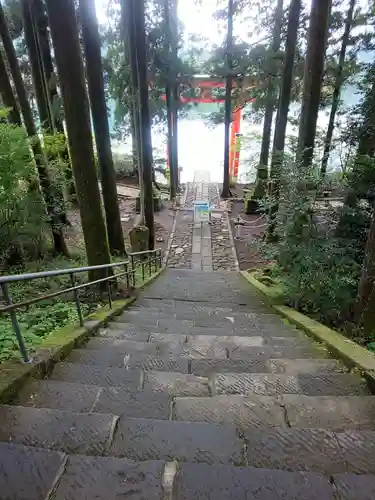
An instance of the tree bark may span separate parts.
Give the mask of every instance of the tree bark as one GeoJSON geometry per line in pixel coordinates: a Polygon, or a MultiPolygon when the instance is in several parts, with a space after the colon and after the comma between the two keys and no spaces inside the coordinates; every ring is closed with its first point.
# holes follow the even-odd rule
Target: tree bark
{"type": "Polygon", "coordinates": [[[54,248],[57,253],[68,255],[68,251],[62,230],[60,220],[60,213],[55,206],[54,193],[49,176],[47,161],[38,136],[30,105],[18,63],[17,57],[7,25],[3,8],[0,2],[0,33],[15,87],[26,130],[31,142],[31,146],[33,151],[41,186],[42,192],[46,203],[48,214],[51,220],[54,248]]]}
{"type": "Polygon", "coordinates": [[[166,83],[165,87],[166,101],[167,125],[167,141],[168,159],[170,179],[170,196],[171,200],[175,200],[176,196],[176,184],[175,182],[176,178],[174,170],[175,169],[174,154],[173,131],[173,107],[172,98],[173,100],[172,91],[173,80],[172,71],[172,32],[171,25],[170,4],[170,0],[164,0],[164,21],[166,25],[166,30],[164,51],[164,55],[166,62],[166,83]]]}
{"type": "Polygon", "coordinates": [[[142,148],[141,141],[139,113],[139,87],[137,69],[136,51],[130,48],[135,47],[135,38],[134,28],[132,0],[121,0],[120,4],[121,8],[121,30],[124,43],[125,55],[127,62],[130,67],[131,76],[130,81],[130,103],[129,105],[132,130],[133,152],[133,159],[136,163],[138,174],[140,195],[140,218],[141,224],[144,224],[145,215],[144,214],[144,193],[143,174],[141,158],[141,152],[142,148]]]}
{"type": "Polygon", "coordinates": [[[230,195],[230,173],[229,171],[230,167],[229,163],[230,151],[230,128],[232,117],[232,108],[231,104],[232,90],[232,84],[233,80],[232,76],[233,54],[233,12],[234,8],[233,4],[233,0],[228,0],[228,16],[227,33],[226,56],[226,64],[227,68],[225,100],[225,110],[224,125],[225,129],[224,134],[224,162],[223,185],[221,196],[223,198],[228,198],[230,195]]]}
{"type": "Polygon", "coordinates": [[[327,131],[324,143],[324,149],[321,167],[321,177],[324,178],[326,174],[327,166],[330,152],[333,133],[336,113],[339,105],[340,93],[343,80],[343,70],[345,62],[346,51],[349,40],[350,32],[353,21],[353,15],[355,3],[355,0],[351,0],[347,14],[339,57],[336,77],[329,120],[327,131]]]}
{"type": "Polygon", "coordinates": [[[112,154],[107,110],[103,77],[103,72],[101,56],[100,38],[96,15],[95,4],[94,0],[79,0],[80,18],[82,29],[84,50],[85,54],[88,86],[98,159],[101,174],[102,192],[106,217],[109,246],[112,254],[125,255],[125,250],[118,201],[115,172],[112,154]]]}
{"type": "Polygon", "coordinates": [[[150,118],[148,88],[147,58],[145,28],[144,5],[144,0],[132,0],[132,6],[135,37],[134,38],[135,46],[131,46],[131,51],[136,51],[137,70],[139,89],[139,117],[141,140],[141,159],[144,189],[145,219],[145,224],[149,231],[149,250],[154,249],[155,237],[153,201],[153,184],[152,179],[153,173],[152,160],[151,122],[150,118]]]}
{"type": "Polygon", "coordinates": [[[375,213],[374,211],[366,243],[364,261],[363,261],[361,277],[359,283],[356,302],[356,318],[358,323],[364,326],[365,333],[369,335],[373,333],[375,326],[375,244],[375,213]]]}
{"type": "Polygon", "coordinates": [[[272,154],[270,173],[271,183],[271,194],[274,199],[274,203],[270,211],[270,216],[271,220],[268,229],[268,237],[271,239],[275,229],[275,216],[278,210],[278,205],[280,181],[280,172],[282,167],[289,108],[292,89],[294,60],[297,42],[297,38],[300,14],[301,10],[301,0],[292,0],[290,5],[288,19],[287,33],[283,71],[278,107],[276,118],[272,154]]]}
{"type": "Polygon", "coordinates": [[[272,60],[270,65],[270,69],[266,93],[266,102],[262,135],[261,149],[257,174],[256,185],[253,197],[255,199],[259,199],[264,197],[266,192],[266,184],[268,177],[268,165],[273,114],[277,101],[274,82],[273,81],[276,77],[275,72],[276,64],[275,57],[280,48],[281,31],[283,16],[283,0],[277,0],[277,4],[275,12],[275,22],[273,30],[273,34],[271,48],[272,55],[271,53],[272,60]]]}
{"type": "Polygon", "coordinates": [[[304,73],[304,81],[302,107],[301,111],[297,152],[297,161],[303,168],[309,168],[312,164],[318,114],[320,102],[325,55],[328,26],[328,21],[331,5],[331,0],[313,0],[311,9],[308,36],[307,52],[304,73]]]}
{"type": "Polygon", "coordinates": [[[42,129],[46,131],[49,134],[53,134],[54,128],[50,106],[49,97],[39,49],[37,36],[32,16],[31,7],[31,0],[21,0],[22,15],[25,38],[29,59],[38,112],[42,129]]]}
{"type": "MultiPolygon", "coordinates": [[[[83,65],[80,48],[75,10],[73,0],[47,0],[46,3],[63,100],[74,176],[80,210],[88,264],[93,265],[106,264],[110,262],[110,257],[98,183],[89,118],[89,106],[85,83],[83,65]]],[[[107,270],[90,273],[91,278],[106,276],[107,270]]]]}
{"type": "Polygon", "coordinates": [[[0,51],[0,93],[5,107],[10,108],[10,111],[8,117],[9,121],[14,124],[21,127],[22,123],[21,118],[16,99],[14,95],[13,90],[10,83],[5,64],[3,56],[2,51],[0,51]]]}
{"type": "Polygon", "coordinates": [[[178,121],[179,99],[178,65],[178,25],[177,4],[177,0],[172,0],[171,11],[171,50],[172,72],[171,84],[172,98],[172,133],[173,165],[174,163],[173,172],[175,177],[174,181],[176,192],[179,192],[179,173],[178,150],[178,121]]]}

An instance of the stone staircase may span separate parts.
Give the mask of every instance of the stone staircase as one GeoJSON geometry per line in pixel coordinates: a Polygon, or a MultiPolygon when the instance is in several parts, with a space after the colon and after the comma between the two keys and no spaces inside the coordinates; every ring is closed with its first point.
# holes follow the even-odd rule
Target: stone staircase
{"type": "Polygon", "coordinates": [[[264,304],[260,296],[235,272],[220,273],[168,270],[140,294],[135,304],[88,342],[84,348],[74,350],[66,360],[56,365],[49,379],[31,381],[22,391],[13,405],[0,406],[0,498],[10,500],[69,499],[204,500],[232,500],[317,499],[362,500],[375,499],[375,400],[358,374],[350,374],[337,360],[330,359],[324,347],[315,344],[301,332],[286,324],[264,304]]]}

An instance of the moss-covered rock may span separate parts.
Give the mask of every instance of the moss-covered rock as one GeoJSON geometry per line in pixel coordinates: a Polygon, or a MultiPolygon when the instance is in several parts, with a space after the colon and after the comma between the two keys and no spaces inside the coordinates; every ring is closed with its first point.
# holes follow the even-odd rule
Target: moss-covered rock
{"type": "Polygon", "coordinates": [[[132,252],[140,252],[148,250],[149,235],[149,231],[147,227],[142,225],[133,227],[129,233],[130,243],[131,241],[132,252]]]}

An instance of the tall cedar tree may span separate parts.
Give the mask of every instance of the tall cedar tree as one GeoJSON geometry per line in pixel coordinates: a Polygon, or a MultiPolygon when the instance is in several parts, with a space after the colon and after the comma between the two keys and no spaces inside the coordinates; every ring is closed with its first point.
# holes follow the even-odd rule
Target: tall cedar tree
{"type": "Polygon", "coordinates": [[[88,86],[98,159],[101,175],[102,191],[105,211],[109,245],[111,253],[124,255],[125,251],[116,186],[116,178],[112,154],[107,110],[103,77],[100,40],[94,0],[79,0],[80,18],[82,29],[88,86]]]}
{"type": "Polygon", "coordinates": [[[47,84],[43,68],[37,35],[33,21],[31,7],[32,0],[21,0],[22,16],[25,38],[30,64],[33,83],[40,122],[43,129],[49,134],[53,134],[54,128],[51,111],[49,97],[47,89],[47,84]]]}
{"type": "Polygon", "coordinates": [[[174,164],[173,173],[175,177],[174,184],[178,193],[179,189],[178,143],[178,114],[180,98],[179,95],[178,68],[178,25],[177,4],[177,0],[171,0],[171,14],[170,18],[171,34],[171,54],[172,76],[171,82],[172,90],[172,132],[173,130],[172,138],[173,160],[174,164]]]}
{"type": "Polygon", "coordinates": [[[47,161],[38,136],[31,109],[19,66],[15,50],[7,24],[3,8],[0,2],[0,34],[16,91],[26,130],[28,135],[31,140],[31,144],[38,172],[41,188],[51,222],[54,248],[57,253],[68,255],[68,249],[66,244],[61,226],[61,214],[55,198],[56,192],[52,185],[49,175],[47,161]]]}
{"type": "Polygon", "coordinates": [[[9,78],[6,68],[5,63],[2,52],[0,49],[0,92],[3,103],[6,108],[9,108],[8,120],[15,125],[22,126],[21,116],[19,111],[18,106],[9,78]]]}
{"type": "Polygon", "coordinates": [[[324,178],[326,174],[327,166],[330,152],[333,133],[336,114],[338,109],[340,96],[341,87],[343,82],[343,72],[347,47],[349,42],[350,32],[353,22],[353,15],[355,3],[355,0],[351,0],[349,6],[345,23],[344,33],[342,39],[334,88],[332,98],[332,102],[328,126],[324,144],[324,149],[321,167],[321,177],[324,178]]]}
{"type": "Polygon", "coordinates": [[[136,45],[129,48],[136,53],[137,70],[139,89],[139,117],[141,141],[141,159],[143,177],[144,195],[145,224],[149,231],[149,249],[153,249],[155,241],[154,215],[153,206],[153,185],[152,152],[151,129],[151,123],[149,107],[148,82],[148,71],[145,28],[145,9],[144,0],[132,0],[129,11],[134,23],[134,30],[135,36],[131,39],[136,45]]]}
{"type": "Polygon", "coordinates": [[[227,32],[226,55],[226,69],[227,73],[226,80],[225,105],[225,110],[224,125],[225,129],[224,136],[224,164],[223,187],[221,197],[226,198],[230,197],[230,174],[229,170],[230,166],[229,164],[230,148],[230,130],[232,114],[231,104],[232,96],[232,86],[233,78],[232,74],[233,56],[233,15],[234,13],[233,0],[228,0],[228,17],[227,32]]]}
{"type": "Polygon", "coordinates": [[[264,116],[262,138],[260,156],[257,176],[256,187],[254,193],[254,198],[259,199],[265,195],[265,186],[268,176],[268,165],[273,115],[277,100],[275,84],[277,65],[277,54],[280,48],[282,20],[283,20],[283,0],[278,0],[275,12],[275,22],[272,36],[271,53],[271,60],[269,66],[268,85],[267,83],[265,112],[264,116]]]}
{"type": "Polygon", "coordinates": [[[135,41],[134,22],[133,18],[131,0],[121,0],[120,4],[121,10],[121,32],[124,44],[124,50],[126,62],[130,67],[130,97],[129,102],[130,118],[132,134],[132,143],[133,163],[137,168],[140,191],[140,218],[141,224],[144,224],[144,196],[143,175],[141,159],[141,147],[140,122],[138,105],[139,93],[139,87],[137,69],[137,63],[136,52],[130,48],[135,46],[135,41]]]}
{"type": "Polygon", "coordinates": [[[274,199],[274,204],[270,212],[271,224],[269,224],[268,235],[271,238],[275,228],[275,221],[274,219],[278,209],[279,187],[281,168],[283,161],[287,122],[292,89],[294,60],[296,49],[299,20],[301,9],[301,0],[292,0],[289,9],[287,31],[284,62],[277,114],[276,118],[272,154],[270,173],[271,183],[271,193],[274,199]]]}
{"type": "Polygon", "coordinates": [[[171,31],[170,6],[170,0],[164,0],[164,19],[166,27],[166,31],[164,53],[166,64],[165,72],[166,76],[166,83],[165,87],[166,99],[167,123],[167,136],[168,156],[168,160],[170,172],[170,196],[173,201],[176,196],[176,184],[175,182],[176,178],[174,170],[175,169],[173,145],[173,118],[172,101],[173,97],[172,92],[172,64],[171,41],[172,36],[171,31]]]}
{"type": "Polygon", "coordinates": [[[309,168],[312,163],[315,140],[317,120],[320,102],[325,56],[328,28],[328,21],[331,5],[331,0],[313,0],[311,8],[308,38],[307,52],[304,71],[304,80],[302,104],[297,151],[297,160],[299,164],[305,168],[309,168]]]}
{"type": "MultiPolygon", "coordinates": [[[[80,47],[75,9],[73,0],[47,0],[46,3],[63,100],[73,171],[80,210],[88,264],[93,266],[110,263],[110,256],[101,202],[93,146],[93,141],[90,127],[89,104],[86,89],[83,65],[80,47]]],[[[106,270],[91,273],[90,278],[103,277],[107,274],[106,270]]]]}

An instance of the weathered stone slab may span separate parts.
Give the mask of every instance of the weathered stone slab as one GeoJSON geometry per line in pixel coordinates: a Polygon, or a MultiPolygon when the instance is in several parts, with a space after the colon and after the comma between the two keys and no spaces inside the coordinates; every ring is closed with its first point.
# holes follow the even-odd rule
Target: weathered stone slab
{"type": "Polygon", "coordinates": [[[260,357],[253,358],[235,359],[215,359],[211,358],[197,359],[192,359],[191,364],[191,370],[195,375],[208,376],[214,373],[226,373],[231,372],[235,373],[240,372],[263,373],[267,371],[265,359],[260,357]]]}
{"type": "MultiPolygon", "coordinates": [[[[131,340],[133,341],[146,342],[148,341],[149,334],[148,330],[140,329],[132,325],[132,327],[125,331],[125,329],[122,329],[121,338],[131,340]]],[[[99,336],[112,338],[113,337],[118,337],[119,333],[117,326],[113,329],[109,328],[100,329],[99,336]]]]}
{"type": "Polygon", "coordinates": [[[50,379],[70,382],[74,382],[92,385],[107,386],[126,386],[127,388],[135,390],[140,387],[141,379],[141,372],[138,370],[127,371],[126,369],[116,368],[106,368],[99,366],[83,365],[79,365],[68,363],[60,363],[56,365],[50,379]]]}
{"type": "Polygon", "coordinates": [[[12,500],[31,500],[49,498],[49,494],[62,471],[66,458],[63,453],[50,451],[46,451],[20,445],[4,443],[0,443],[0,498],[12,500]]]}
{"type": "Polygon", "coordinates": [[[262,356],[265,358],[322,358],[322,353],[312,347],[311,348],[303,347],[275,346],[264,345],[260,347],[255,346],[253,347],[238,347],[234,348],[229,351],[229,357],[233,359],[239,359],[247,357],[262,356]]]}
{"type": "Polygon", "coordinates": [[[196,397],[176,398],[174,409],[174,419],[179,420],[201,422],[214,422],[224,424],[233,424],[240,430],[257,427],[285,426],[284,414],[282,409],[275,398],[267,396],[252,396],[251,398],[239,395],[232,395],[230,396],[215,396],[210,398],[200,397],[196,397]]]}
{"type": "Polygon", "coordinates": [[[374,459],[375,447],[375,431],[348,431],[346,432],[336,433],[336,438],[340,447],[342,456],[347,465],[346,471],[359,474],[375,474],[375,463],[374,459]]]}
{"type": "Polygon", "coordinates": [[[125,387],[109,387],[102,389],[94,406],[93,411],[100,413],[114,413],[112,414],[128,417],[139,417],[161,419],[168,419],[170,414],[171,398],[167,393],[144,391],[136,392],[130,391],[125,387]]]}
{"type": "Polygon", "coordinates": [[[175,500],[189,500],[193,499],[200,500],[268,500],[333,500],[333,492],[329,481],[324,477],[318,474],[303,472],[288,472],[277,470],[273,470],[250,468],[233,467],[222,465],[189,464],[185,463],[180,465],[175,481],[175,500]]]}
{"type": "Polygon", "coordinates": [[[302,392],[297,379],[295,376],[282,374],[271,374],[227,373],[225,374],[217,374],[212,376],[213,383],[215,388],[216,394],[252,394],[263,395],[292,394],[298,394],[302,392]]]}
{"type": "Polygon", "coordinates": [[[164,392],[172,396],[209,396],[208,378],[198,377],[194,375],[171,372],[158,372],[148,371],[150,372],[145,372],[144,385],[145,390],[160,392],[164,392]]]}
{"type": "Polygon", "coordinates": [[[183,373],[188,373],[189,359],[188,357],[163,357],[147,355],[144,355],[140,353],[137,353],[128,355],[128,369],[141,369],[147,371],[167,371],[183,373]]]}
{"type": "Polygon", "coordinates": [[[100,390],[98,386],[48,380],[42,381],[34,381],[26,385],[19,395],[17,402],[20,406],[25,406],[44,408],[49,408],[72,411],[73,412],[90,412],[97,395],[100,390]]]}
{"type": "Polygon", "coordinates": [[[255,467],[293,471],[308,471],[320,473],[327,475],[345,471],[346,467],[345,459],[342,455],[334,433],[321,429],[275,429],[266,430],[252,429],[245,433],[245,438],[247,442],[247,453],[248,465],[255,467]]]}
{"type": "Polygon", "coordinates": [[[304,394],[313,396],[326,395],[344,396],[353,395],[368,395],[369,393],[368,389],[363,380],[358,375],[339,373],[329,373],[327,374],[301,374],[297,376],[300,385],[304,394]]]}
{"type": "Polygon", "coordinates": [[[10,406],[0,406],[0,441],[12,442],[20,444],[42,448],[46,448],[73,454],[102,455],[106,449],[117,418],[108,414],[86,414],[48,409],[10,406]]]}
{"type": "Polygon", "coordinates": [[[139,418],[141,419],[120,419],[111,449],[109,454],[136,460],[165,460],[170,461],[174,460],[192,462],[231,464],[238,464],[242,462],[241,442],[236,436],[235,428],[230,426],[222,426],[218,424],[153,420],[139,418]]]}
{"type": "Polygon", "coordinates": [[[89,349],[77,349],[73,350],[66,360],[67,362],[76,364],[87,365],[92,365],[106,367],[121,368],[123,369],[127,367],[129,354],[117,351],[113,348],[108,348],[104,345],[103,348],[99,350],[89,349]]]}
{"type": "Polygon", "coordinates": [[[333,478],[336,492],[338,500],[373,500],[375,497],[375,476],[369,475],[341,474],[336,474],[333,478]]]}
{"type": "Polygon", "coordinates": [[[162,481],[164,462],[156,462],[130,463],[126,460],[109,457],[69,457],[65,472],[59,483],[54,499],[58,500],[89,499],[106,500],[131,499],[164,500],[162,481]]]}
{"type": "Polygon", "coordinates": [[[186,344],[181,347],[181,356],[185,356],[192,359],[209,357],[210,358],[219,358],[223,359],[227,358],[227,348],[221,345],[206,345],[202,344],[190,343],[191,344],[186,344]]]}
{"type": "Polygon", "coordinates": [[[138,353],[147,354],[155,356],[166,356],[179,355],[179,348],[175,345],[168,342],[162,342],[144,343],[127,340],[110,338],[96,338],[91,340],[85,345],[86,349],[95,350],[102,349],[106,347],[109,349],[113,349],[117,352],[126,354],[127,353],[138,353]]]}
{"type": "Polygon", "coordinates": [[[303,395],[283,395],[282,399],[286,410],[288,421],[292,427],[319,428],[324,428],[328,430],[344,431],[349,430],[375,430],[375,398],[372,396],[317,396],[316,397],[303,395]]]}
{"type": "Polygon", "coordinates": [[[336,474],[333,478],[335,490],[338,500],[373,500],[375,497],[375,476],[365,476],[367,475],[358,476],[355,474],[336,474]]]}
{"type": "Polygon", "coordinates": [[[283,373],[293,375],[308,373],[315,373],[343,371],[345,368],[339,361],[331,359],[291,359],[280,358],[276,359],[270,359],[266,361],[267,371],[274,373],[283,373]]]}
{"type": "Polygon", "coordinates": [[[149,342],[156,342],[165,341],[175,345],[186,344],[187,342],[187,336],[183,334],[158,333],[151,333],[149,338],[149,342]]]}
{"type": "Polygon", "coordinates": [[[264,343],[264,338],[260,336],[251,336],[249,337],[232,335],[230,336],[202,335],[193,335],[187,337],[187,344],[192,345],[206,347],[211,347],[221,345],[224,347],[234,348],[237,347],[245,347],[262,346],[264,343]]]}

